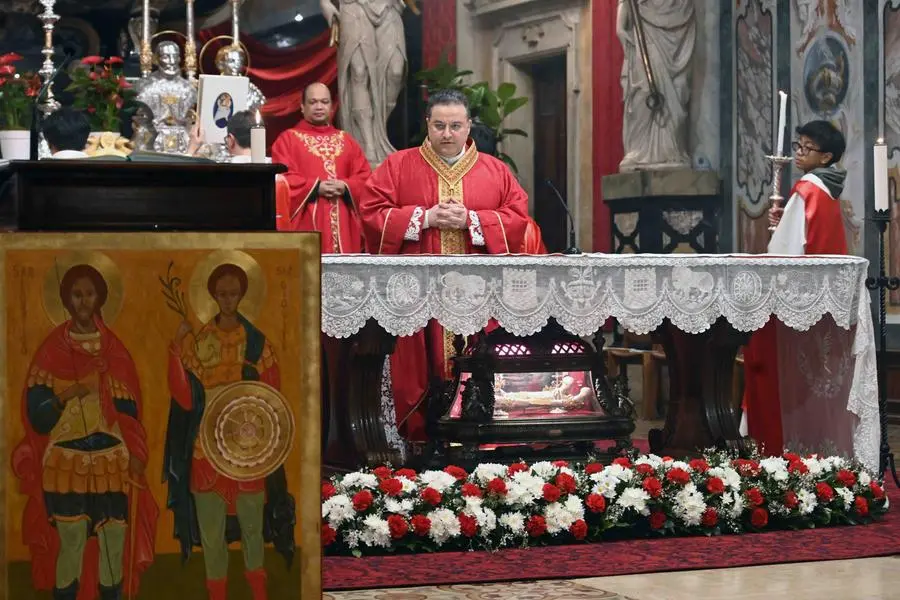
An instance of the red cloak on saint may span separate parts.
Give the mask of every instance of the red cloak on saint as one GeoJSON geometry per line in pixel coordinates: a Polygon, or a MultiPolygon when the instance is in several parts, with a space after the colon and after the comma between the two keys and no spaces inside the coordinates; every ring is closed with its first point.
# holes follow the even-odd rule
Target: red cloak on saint
{"type": "MultiPolygon", "coordinates": [[[[437,155],[426,140],[420,147],[399,151],[389,156],[375,171],[367,183],[360,205],[360,212],[369,250],[375,254],[508,254],[521,252],[528,219],[527,196],[505,163],[489,155],[479,153],[470,139],[461,158],[451,165],[437,155]],[[470,211],[466,230],[441,230],[423,227],[425,211],[441,202],[460,202],[470,211]]],[[[419,408],[427,390],[429,377],[436,376],[446,379],[450,375],[447,359],[453,354],[452,335],[447,335],[437,323],[431,322],[426,329],[411,336],[398,338],[395,351],[391,358],[391,369],[398,430],[410,440],[424,440],[424,414],[419,408]]]]}
{"type": "Polygon", "coordinates": [[[293,128],[280,134],[272,147],[272,161],[289,167],[284,177],[290,189],[288,222],[282,229],[297,231],[321,231],[323,253],[358,253],[363,251],[364,239],[359,221],[358,204],[366,180],[372,171],[360,146],[349,134],[330,125],[318,126],[303,120],[293,128]],[[345,181],[347,189],[342,199],[329,199],[318,194],[319,183],[331,179],[345,181]]]}
{"type": "MultiPolygon", "coordinates": [[[[98,375],[100,383],[100,402],[102,414],[108,424],[117,423],[129,453],[147,466],[149,455],[146,431],[141,423],[142,406],[140,389],[135,363],[124,345],[99,317],[94,318],[100,335],[101,349],[98,355],[91,355],[69,336],[72,321],[67,321],[53,329],[37,351],[29,368],[29,374],[34,367],[50,373],[53,378],[72,381],[98,375]],[[137,419],[116,410],[112,395],[112,380],[125,387],[133,398],[137,409],[137,419]]],[[[35,590],[52,590],[55,584],[55,572],[60,539],[47,514],[42,489],[43,457],[49,441],[48,436],[37,433],[27,420],[27,384],[22,397],[22,417],[25,436],[12,453],[12,471],[20,481],[20,491],[28,496],[23,518],[23,541],[29,547],[32,558],[32,580],[35,590]]],[[[156,531],[159,510],[144,481],[132,487],[129,496],[129,519],[136,515],[136,522],[130,522],[123,558],[123,596],[133,597],[137,595],[141,575],[154,560],[156,531]]],[[[91,536],[85,547],[77,600],[92,600],[98,596],[99,572],[99,550],[97,536],[91,536]]]]}

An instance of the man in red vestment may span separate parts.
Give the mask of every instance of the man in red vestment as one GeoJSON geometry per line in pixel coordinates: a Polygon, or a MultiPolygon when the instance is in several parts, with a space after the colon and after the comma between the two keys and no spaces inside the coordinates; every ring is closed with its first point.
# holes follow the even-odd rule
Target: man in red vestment
{"type": "MultiPolygon", "coordinates": [[[[428,137],[420,147],[400,151],[389,156],[375,171],[367,183],[359,206],[369,251],[378,254],[505,254],[521,252],[527,221],[527,195],[504,162],[479,152],[469,137],[471,122],[466,97],[458,91],[440,91],[430,95],[426,112],[428,137]]],[[[453,335],[432,322],[426,329],[412,336],[399,338],[390,364],[393,384],[398,428],[409,440],[424,440],[424,416],[419,408],[427,388],[429,375],[446,379],[450,375],[447,359],[453,355],[453,335]]]]}
{"type": "MultiPolygon", "coordinates": [[[[848,249],[839,197],[843,189],[846,172],[836,166],[845,151],[846,143],[843,134],[827,121],[818,120],[810,122],[797,128],[798,140],[792,144],[795,154],[794,165],[805,174],[793,187],[785,206],[770,209],[770,223],[776,227],[768,247],[768,253],[777,255],[848,254],[848,249]]],[[[765,326],[753,334],[745,350],[745,390],[744,399],[749,435],[763,445],[766,453],[780,456],[783,448],[782,409],[779,390],[776,319],[772,318],[765,326]]]]}
{"type": "Polygon", "coordinates": [[[323,83],[313,83],[304,90],[302,112],[304,119],[295,127],[280,134],[272,147],[272,161],[289,167],[285,177],[290,188],[290,229],[297,231],[321,231],[322,253],[358,253],[363,251],[364,243],[357,207],[363,186],[371,171],[363,150],[349,134],[333,127],[330,123],[333,113],[330,91],[323,83]]]}

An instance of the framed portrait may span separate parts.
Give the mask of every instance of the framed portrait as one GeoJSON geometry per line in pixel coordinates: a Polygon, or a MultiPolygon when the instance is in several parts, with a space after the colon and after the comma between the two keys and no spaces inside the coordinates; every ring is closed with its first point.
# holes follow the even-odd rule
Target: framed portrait
{"type": "Polygon", "coordinates": [[[241,76],[206,75],[201,74],[199,84],[198,106],[201,126],[205,133],[206,141],[210,143],[223,143],[227,133],[227,126],[228,122],[235,112],[246,110],[248,105],[249,79],[241,76]]]}
{"type": "Polygon", "coordinates": [[[295,600],[321,597],[320,490],[320,246],[316,234],[135,233],[57,234],[0,234],[0,388],[2,392],[0,438],[4,472],[0,482],[3,530],[0,539],[0,598],[83,598],[295,600]]]}

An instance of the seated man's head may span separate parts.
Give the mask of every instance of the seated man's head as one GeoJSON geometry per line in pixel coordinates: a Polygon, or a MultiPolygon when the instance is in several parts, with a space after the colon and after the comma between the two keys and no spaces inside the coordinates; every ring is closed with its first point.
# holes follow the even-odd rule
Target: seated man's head
{"type": "Polygon", "coordinates": [[[90,132],[90,122],[84,113],[70,107],[62,107],[48,116],[43,125],[44,136],[52,153],[67,150],[84,151],[90,132]]]}
{"type": "Polygon", "coordinates": [[[225,140],[226,147],[231,155],[249,155],[251,143],[251,128],[254,124],[254,120],[249,110],[235,112],[227,124],[227,134],[225,140]]]}

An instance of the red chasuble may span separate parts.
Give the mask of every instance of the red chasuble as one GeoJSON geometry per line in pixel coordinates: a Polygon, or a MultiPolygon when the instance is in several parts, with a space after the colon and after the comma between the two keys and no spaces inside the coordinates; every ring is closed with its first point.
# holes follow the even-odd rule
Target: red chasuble
{"type": "Polygon", "coordinates": [[[362,193],[363,186],[371,171],[364,153],[356,141],[347,133],[330,126],[315,126],[304,120],[294,128],[281,133],[272,146],[272,162],[286,165],[288,169],[285,178],[290,188],[289,223],[281,227],[288,230],[322,232],[322,253],[358,253],[363,251],[364,241],[360,225],[357,204],[362,193]],[[328,199],[318,194],[318,183],[330,179],[337,179],[347,183],[347,191],[341,199],[328,199]]]}
{"type": "MultiPolygon", "coordinates": [[[[461,157],[452,166],[440,158],[426,140],[421,147],[399,151],[389,156],[376,170],[367,183],[360,204],[360,212],[369,250],[376,254],[504,254],[521,252],[527,224],[527,196],[504,162],[488,155],[479,153],[471,139],[461,157]],[[434,228],[423,228],[425,211],[441,202],[460,202],[470,211],[466,230],[441,230],[434,228]]],[[[391,357],[391,370],[398,428],[409,440],[424,440],[424,413],[422,402],[427,389],[429,376],[449,378],[448,358],[453,355],[453,335],[432,321],[426,329],[411,336],[398,338],[395,352],[391,357]]]]}

